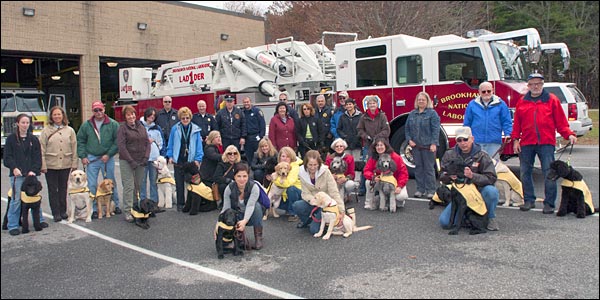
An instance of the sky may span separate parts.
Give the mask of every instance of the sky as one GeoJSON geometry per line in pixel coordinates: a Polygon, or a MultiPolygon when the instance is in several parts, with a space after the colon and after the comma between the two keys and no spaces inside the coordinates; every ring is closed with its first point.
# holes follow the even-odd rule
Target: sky
{"type": "MultiPolygon", "coordinates": [[[[223,3],[227,1],[181,1],[184,2],[199,5],[204,6],[221,9],[224,9],[223,4],[223,3]]],[[[265,9],[274,1],[258,1],[256,2],[260,3],[263,8],[265,9]]]]}

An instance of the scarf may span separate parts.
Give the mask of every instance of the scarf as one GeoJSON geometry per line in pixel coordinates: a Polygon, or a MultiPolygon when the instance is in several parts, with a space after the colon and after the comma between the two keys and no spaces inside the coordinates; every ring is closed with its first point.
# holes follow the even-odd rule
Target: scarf
{"type": "Polygon", "coordinates": [[[379,109],[377,108],[373,114],[371,111],[372,110],[367,109],[366,112],[369,117],[374,120],[379,113],[379,109]]]}

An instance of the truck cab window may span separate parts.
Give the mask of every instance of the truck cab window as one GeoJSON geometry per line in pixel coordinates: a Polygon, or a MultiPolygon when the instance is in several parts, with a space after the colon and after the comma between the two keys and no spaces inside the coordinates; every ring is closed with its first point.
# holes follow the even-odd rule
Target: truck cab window
{"type": "Polygon", "coordinates": [[[374,46],[356,49],[355,56],[356,54],[356,87],[381,86],[388,85],[387,78],[387,50],[385,45],[377,45],[379,46],[374,46]]]}
{"type": "Polygon", "coordinates": [[[440,51],[438,55],[440,81],[463,81],[468,85],[472,87],[476,87],[481,83],[487,80],[487,75],[480,50],[477,46],[472,48],[456,49],[440,51]]]}
{"type": "Polygon", "coordinates": [[[398,57],[396,60],[396,80],[398,84],[420,84],[423,79],[423,72],[422,57],[419,55],[412,55],[414,56],[398,57]]]}

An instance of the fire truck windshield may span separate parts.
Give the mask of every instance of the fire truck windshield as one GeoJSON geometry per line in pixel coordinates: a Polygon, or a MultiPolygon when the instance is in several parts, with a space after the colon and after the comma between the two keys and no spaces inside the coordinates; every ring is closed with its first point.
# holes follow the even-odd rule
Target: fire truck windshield
{"type": "Polygon", "coordinates": [[[43,112],[44,110],[41,104],[43,101],[43,94],[17,94],[16,97],[17,108],[19,111],[34,112],[43,112]]]}
{"type": "Polygon", "coordinates": [[[530,72],[529,66],[526,62],[526,58],[517,46],[509,42],[503,41],[495,41],[490,43],[500,78],[503,80],[525,80],[530,72]]]}

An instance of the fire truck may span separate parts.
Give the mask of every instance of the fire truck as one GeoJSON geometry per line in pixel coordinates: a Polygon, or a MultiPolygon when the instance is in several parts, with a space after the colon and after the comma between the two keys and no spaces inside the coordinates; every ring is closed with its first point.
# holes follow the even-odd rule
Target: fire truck
{"type": "Polygon", "coordinates": [[[485,80],[494,84],[496,94],[506,101],[512,109],[521,95],[526,92],[526,81],[532,63],[537,63],[542,53],[540,36],[536,29],[530,28],[502,33],[493,33],[480,30],[469,32],[466,37],[443,35],[424,39],[404,34],[359,40],[356,34],[324,32],[320,42],[312,44],[296,41],[291,37],[279,39],[274,43],[245,49],[220,52],[213,55],[165,64],[155,70],[147,68],[129,68],[120,70],[120,97],[115,110],[117,119],[121,117],[120,110],[125,103],[135,105],[139,115],[148,107],[162,108],[162,96],[172,96],[174,108],[186,106],[196,112],[196,102],[201,99],[207,101],[208,112],[214,112],[222,95],[226,94],[235,95],[237,104],[247,95],[270,117],[281,90],[286,90],[295,106],[305,102],[313,103],[317,95],[324,94],[330,105],[336,106],[338,92],[343,90],[356,100],[362,110],[366,109],[365,96],[375,95],[379,100],[380,109],[387,115],[391,129],[390,141],[395,150],[402,155],[409,168],[413,167],[411,152],[404,135],[404,125],[410,111],[414,109],[416,93],[426,91],[433,99],[442,123],[437,154],[439,158],[452,145],[455,129],[461,126],[464,112],[469,101],[478,95],[478,85],[485,80]],[[346,36],[350,41],[336,44],[333,52],[325,45],[325,39],[331,36],[346,36]]]}

